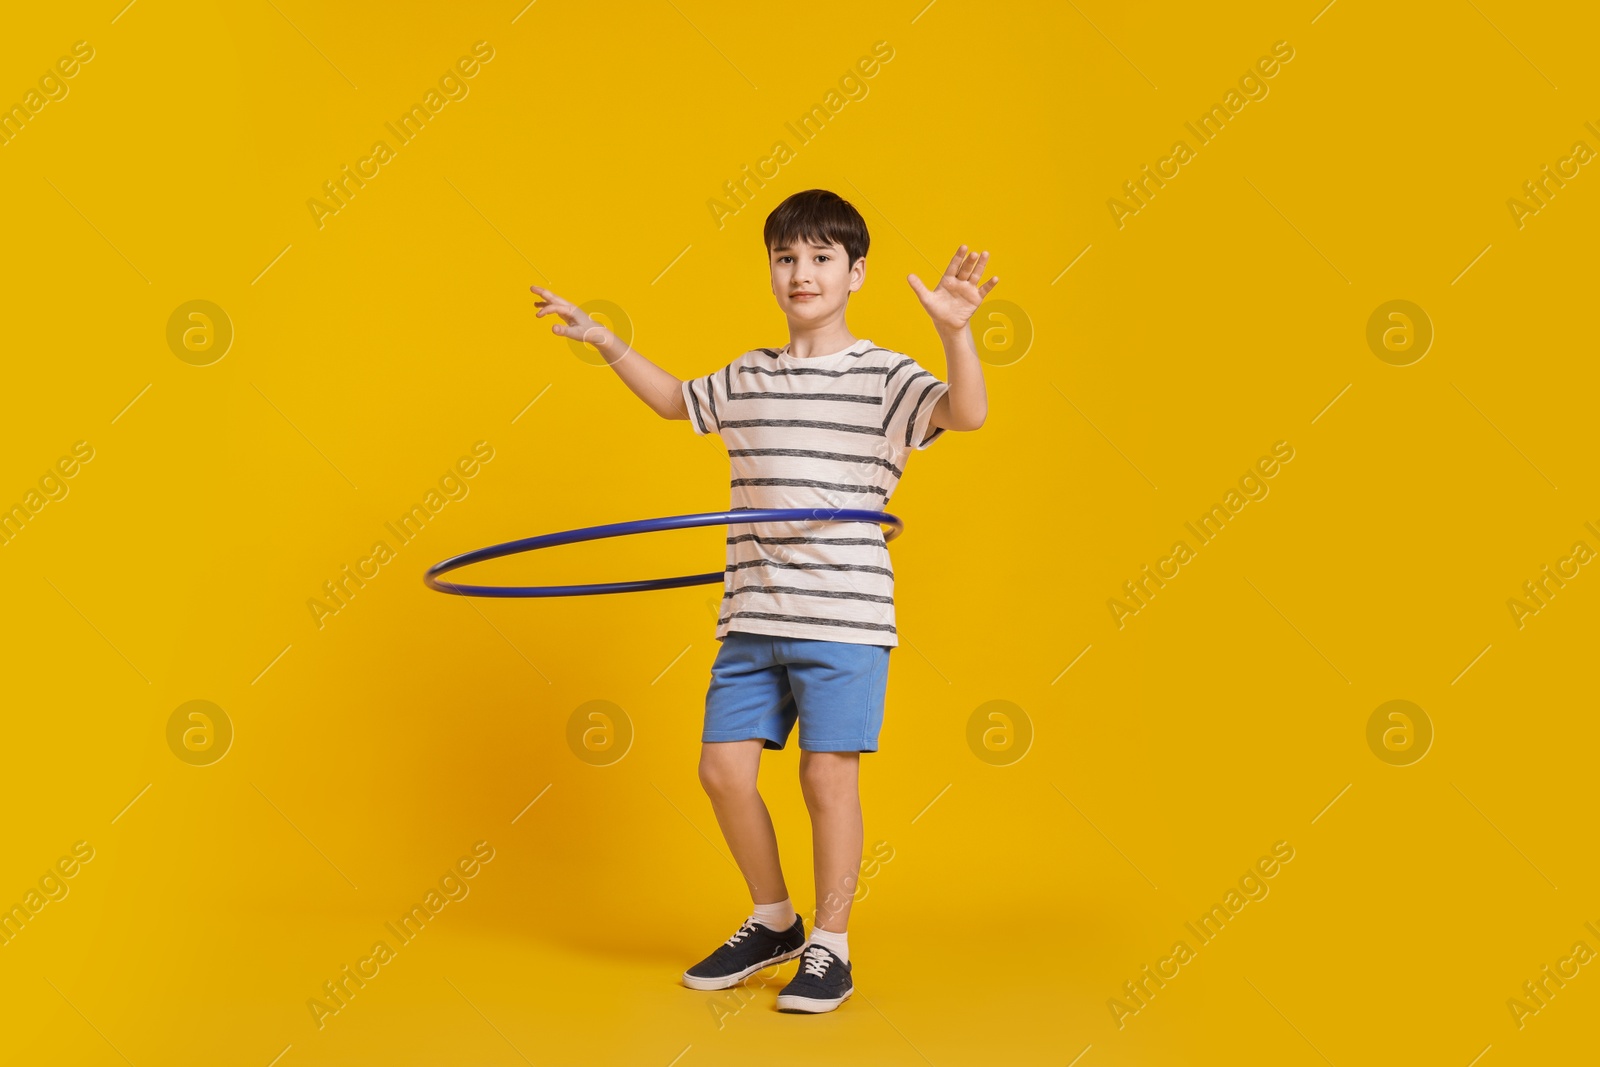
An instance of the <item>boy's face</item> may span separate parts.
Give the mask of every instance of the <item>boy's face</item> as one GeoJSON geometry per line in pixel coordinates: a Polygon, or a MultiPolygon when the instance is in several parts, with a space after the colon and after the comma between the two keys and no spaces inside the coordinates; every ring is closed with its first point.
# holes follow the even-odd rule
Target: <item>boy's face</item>
{"type": "Polygon", "coordinates": [[[865,257],[849,264],[844,248],[836,243],[818,244],[803,238],[790,244],[769,250],[769,263],[773,294],[790,320],[810,324],[820,324],[842,315],[850,292],[858,290],[864,282],[865,257]]]}

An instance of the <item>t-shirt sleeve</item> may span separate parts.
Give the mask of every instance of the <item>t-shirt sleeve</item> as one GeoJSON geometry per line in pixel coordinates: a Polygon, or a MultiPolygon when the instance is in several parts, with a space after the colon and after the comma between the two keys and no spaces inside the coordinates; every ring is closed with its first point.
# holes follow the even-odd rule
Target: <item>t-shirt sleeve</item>
{"type": "Polygon", "coordinates": [[[934,407],[949,389],[948,383],[939,379],[910,357],[905,357],[894,365],[886,380],[887,390],[884,402],[888,408],[885,429],[890,445],[898,451],[925,450],[944,434],[945,428],[929,429],[934,407]]]}
{"type": "Polygon", "coordinates": [[[701,377],[682,380],[682,388],[691,427],[698,436],[713,433],[720,434],[721,427],[719,413],[725,410],[728,402],[732,364],[701,377]]]}

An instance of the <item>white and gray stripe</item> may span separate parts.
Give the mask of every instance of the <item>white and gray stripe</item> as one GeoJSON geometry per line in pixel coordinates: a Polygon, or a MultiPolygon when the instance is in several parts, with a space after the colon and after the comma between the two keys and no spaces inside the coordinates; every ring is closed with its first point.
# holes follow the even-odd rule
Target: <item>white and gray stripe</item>
{"type": "MultiPolygon", "coordinates": [[[[692,428],[696,434],[717,433],[729,446],[731,510],[816,507],[885,510],[911,453],[929,447],[944,431],[928,429],[933,407],[949,387],[911,358],[862,339],[837,353],[801,360],[787,350],[753,349],[719,370],[682,383],[692,428]]],[[[737,525],[729,527],[723,601],[715,635],[720,641],[730,630],[792,637],[896,646],[892,568],[880,526],[820,521],[737,525]]]]}

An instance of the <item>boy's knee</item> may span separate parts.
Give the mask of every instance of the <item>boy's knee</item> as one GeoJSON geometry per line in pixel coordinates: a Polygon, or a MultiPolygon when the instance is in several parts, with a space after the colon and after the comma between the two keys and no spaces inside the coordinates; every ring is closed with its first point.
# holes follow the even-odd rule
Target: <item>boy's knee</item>
{"type": "Polygon", "coordinates": [[[856,780],[854,759],[831,753],[807,754],[802,757],[800,772],[802,793],[808,807],[814,810],[839,804],[852,803],[856,780]]]}
{"type": "Polygon", "coordinates": [[[744,768],[730,761],[707,756],[703,754],[699,762],[698,775],[703,789],[710,797],[722,797],[738,795],[747,792],[755,792],[756,778],[744,768]]]}

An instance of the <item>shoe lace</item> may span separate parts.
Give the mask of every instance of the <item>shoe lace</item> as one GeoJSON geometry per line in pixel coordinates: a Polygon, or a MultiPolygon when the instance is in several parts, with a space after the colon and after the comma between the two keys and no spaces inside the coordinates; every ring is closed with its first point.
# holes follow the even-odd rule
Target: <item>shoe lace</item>
{"type": "Polygon", "coordinates": [[[756,923],[754,916],[745,920],[737,932],[736,932],[724,943],[731,947],[737,947],[740,941],[754,931],[756,923]]]}
{"type": "Polygon", "coordinates": [[[807,972],[819,978],[824,978],[833,957],[829,951],[820,946],[811,946],[806,951],[804,969],[807,972]]]}

